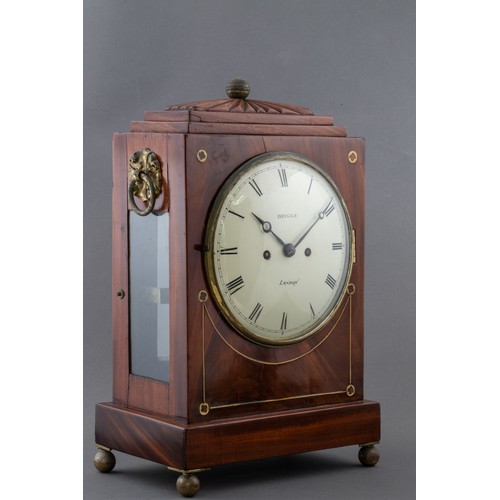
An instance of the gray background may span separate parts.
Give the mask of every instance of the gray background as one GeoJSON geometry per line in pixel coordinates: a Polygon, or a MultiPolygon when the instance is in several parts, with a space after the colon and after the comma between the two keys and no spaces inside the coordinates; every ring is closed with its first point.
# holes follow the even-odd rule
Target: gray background
{"type": "Polygon", "coordinates": [[[309,107],[317,114],[333,115],[336,123],[347,127],[349,135],[366,137],[366,198],[365,395],[382,404],[381,460],[374,469],[359,467],[354,447],[222,467],[201,474],[202,488],[197,498],[269,498],[408,499],[415,496],[415,2],[398,0],[302,1],[255,1],[84,0],[84,426],[83,447],[84,499],[152,499],[179,498],[175,488],[176,475],[159,465],[116,452],[118,465],[111,475],[99,474],[92,466],[94,404],[112,399],[111,344],[111,133],[129,130],[129,121],[142,118],[144,110],[158,110],[175,103],[224,97],[225,81],[236,76],[246,77],[251,83],[251,98],[283,102],[309,107]]]}

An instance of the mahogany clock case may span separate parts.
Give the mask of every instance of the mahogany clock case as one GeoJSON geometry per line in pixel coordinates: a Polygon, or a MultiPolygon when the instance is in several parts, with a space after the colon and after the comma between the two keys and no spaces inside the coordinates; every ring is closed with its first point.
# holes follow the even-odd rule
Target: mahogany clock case
{"type": "Polygon", "coordinates": [[[128,295],[113,300],[113,403],[96,405],[96,442],[100,445],[150,459],[181,470],[201,468],[232,462],[347,445],[377,442],[380,437],[380,404],[363,400],[364,173],[364,141],[359,138],[347,138],[343,128],[334,126],[331,117],[315,117],[298,108],[300,116],[258,116],[248,113],[212,113],[177,111],[147,113],[145,122],[132,122],[132,133],[116,134],[114,138],[113,267],[113,290],[128,290],[128,214],[130,206],[126,196],[128,158],[139,149],[150,148],[162,161],[164,193],[156,202],[155,212],[169,210],[170,217],[170,256],[171,304],[170,383],[130,374],[128,295]],[[210,299],[203,261],[205,224],[214,199],[222,184],[239,166],[262,153],[284,151],[304,156],[319,165],[332,178],[343,197],[355,232],[355,259],[350,278],[351,286],[335,315],[318,333],[296,344],[272,348],[250,342],[232,329],[210,299]]]}

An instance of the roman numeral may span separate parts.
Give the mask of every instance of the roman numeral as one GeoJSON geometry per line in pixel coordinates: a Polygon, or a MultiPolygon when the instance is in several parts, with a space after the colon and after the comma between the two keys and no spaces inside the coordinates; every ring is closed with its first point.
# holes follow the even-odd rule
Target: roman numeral
{"type": "Polygon", "coordinates": [[[231,248],[221,248],[220,250],[220,254],[223,255],[237,255],[238,251],[238,249],[237,247],[233,247],[231,248]]]}
{"type": "Polygon", "coordinates": [[[285,169],[279,169],[278,171],[279,173],[281,184],[282,187],[288,187],[287,174],[285,169]]]}
{"type": "Polygon", "coordinates": [[[332,243],[332,250],[340,250],[342,249],[342,245],[344,244],[341,243],[332,243]]]}
{"type": "Polygon", "coordinates": [[[255,180],[251,179],[253,180],[249,181],[250,186],[252,187],[259,197],[263,194],[260,188],[255,181],[255,180]]]}
{"type": "Polygon", "coordinates": [[[281,325],[280,329],[282,330],[286,330],[287,326],[287,313],[283,312],[282,316],[281,325]]]}
{"type": "Polygon", "coordinates": [[[249,314],[249,319],[254,322],[256,322],[258,319],[262,311],[263,307],[260,303],[257,303],[257,304],[250,315],[249,314]]]}
{"type": "Polygon", "coordinates": [[[239,276],[230,282],[226,285],[227,289],[230,293],[230,295],[234,294],[244,286],[244,282],[241,276],[239,276]]]}
{"type": "Polygon", "coordinates": [[[228,210],[228,212],[240,218],[244,219],[245,217],[231,210],[228,210]]]}
{"type": "Polygon", "coordinates": [[[311,303],[308,305],[310,305],[310,309],[313,317],[315,317],[315,312],[311,303]]]}
{"type": "Polygon", "coordinates": [[[335,283],[336,285],[336,280],[329,274],[328,274],[326,279],[325,282],[330,288],[334,289],[335,283]]]}
{"type": "Polygon", "coordinates": [[[325,218],[326,217],[335,209],[334,205],[331,205],[332,201],[331,199],[328,205],[324,211],[325,218]]]}

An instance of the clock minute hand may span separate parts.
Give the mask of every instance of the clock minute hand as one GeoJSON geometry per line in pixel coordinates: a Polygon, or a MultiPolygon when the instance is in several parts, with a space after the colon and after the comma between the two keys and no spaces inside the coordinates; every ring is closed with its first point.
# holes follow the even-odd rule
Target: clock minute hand
{"type": "Polygon", "coordinates": [[[294,246],[297,247],[303,240],[311,230],[314,226],[320,219],[319,215],[318,217],[305,233],[303,234],[295,244],[294,246]]]}
{"type": "Polygon", "coordinates": [[[332,199],[330,199],[327,205],[324,210],[319,213],[317,218],[316,219],[312,224],[299,239],[295,244],[295,248],[302,242],[307,235],[309,233],[319,220],[322,220],[325,216],[325,214],[329,209],[332,199]]]}

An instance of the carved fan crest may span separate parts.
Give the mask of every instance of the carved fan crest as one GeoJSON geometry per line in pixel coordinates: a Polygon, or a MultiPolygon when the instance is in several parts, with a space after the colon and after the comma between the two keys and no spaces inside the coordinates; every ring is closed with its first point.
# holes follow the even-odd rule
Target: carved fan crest
{"type": "Polygon", "coordinates": [[[238,99],[222,99],[220,100],[215,100],[194,102],[175,105],[166,108],[166,110],[189,110],[200,111],[223,112],[234,112],[257,113],[277,114],[300,115],[314,115],[310,109],[298,106],[258,100],[238,99]]]}

